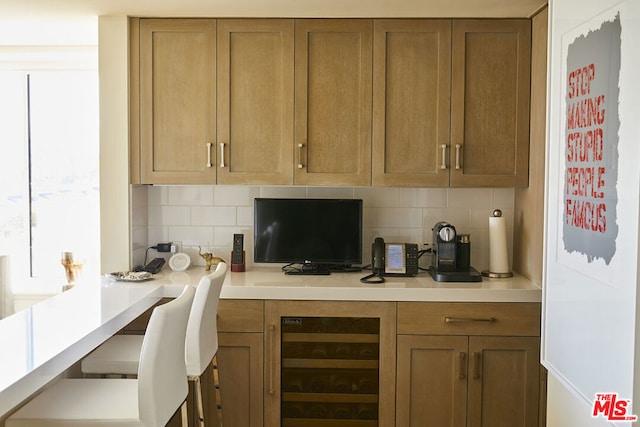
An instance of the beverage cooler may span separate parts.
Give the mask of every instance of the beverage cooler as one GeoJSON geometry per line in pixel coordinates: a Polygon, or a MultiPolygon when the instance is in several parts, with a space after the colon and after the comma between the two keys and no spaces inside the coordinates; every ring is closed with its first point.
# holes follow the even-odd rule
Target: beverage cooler
{"type": "Polygon", "coordinates": [[[379,335],[380,321],[376,318],[299,317],[282,317],[281,324],[281,414],[283,427],[294,427],[311,425],[328,420],[350,420],[339,425],[352,426],[377,426],[378,417],[379,365],[379,335]]]}
{"type": "Polygon", "coordinates": [[[267,310],[267,351],[265,412],[268,426],[299,427],[329,426],[336,427],[371,427],[387,425],[393,421],[394,402],[395,344],[392,325],[395,310],[387,303],[362,303],[362,310],[346,312],[333,306],[327,310],[315,306],[310,301],[300,302],[309,305],[309,309],[281,312],[267,310]],[[378,304],[385,304],[385,309],[379,310],[378,304]]]}

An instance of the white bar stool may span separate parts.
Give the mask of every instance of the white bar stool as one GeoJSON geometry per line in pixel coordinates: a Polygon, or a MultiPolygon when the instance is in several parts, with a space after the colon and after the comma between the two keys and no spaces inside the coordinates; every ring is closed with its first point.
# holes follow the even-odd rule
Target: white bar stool
{"type": "Polygon", "coordinates": [[[184,403],[188,392],[184,354],[187,324],[195,292],[194,286],[187,286],[179,297],[154,309],[143,342],[139,360],[138,379],[62,379],[35,397],[6,420],[5,427],[104,426],[164,426],[184,403]]]}
{"type": "MultiPolygon", "coordinates": [[[[221,261],[214,272],[201,278],[197,288],[187,327],[185,347],[185,355],[186,371],[189,381],[193,382],[195,393],[195,397],[191,393],[187,399],[189,408],[195,405],[200,426],[204,424],[204,409],[202,389],[200,378],[212,361],[218,349],[217,312],[221,289],[227,272],[227,264],[221,261]]],[[[108,374],[135,375],[138,370],[138,361],[143,335],[115,335],[83,359],[81,366],[82,372],[86,374],[108,374]]]]}

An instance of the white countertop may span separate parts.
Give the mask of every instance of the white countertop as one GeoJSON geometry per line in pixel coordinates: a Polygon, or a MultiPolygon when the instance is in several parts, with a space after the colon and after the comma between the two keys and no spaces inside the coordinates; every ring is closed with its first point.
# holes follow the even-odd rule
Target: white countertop
{"type": "MultiPolygon", "coordinates": [[[[105,277],[84,283],[0,321],[0,418],[23,400],[69,368],[88,353],[165,296],[173,297],[178,295],[186,284],[196,285],[206,272],[204,267],[193,267],[184,272],[174,272],[166,268],[151,280],[139,283],[116,282],[105,277]]],[[[221,299],[335,300],[350,301],[439,301],[462,302],[541,302],[541,288],[519,275],[507,279],[485,279],[478,283],[446,283],[433,281],[427,272],[412,278],[388,278],[384,284],[362,284],[359,279],[368,273],[333,273],[328,276],[287,276],[278,268],[251,268],[246,272],[229,272],[222,290],[221,299]]]]}
{"type": "Polygon", "coordinates": [[[164,287],[159,285],[128,284],[102,279],[102,285],[84,284],[48,299],[0,320],[0,417],[23,400],[69,368],[84,356],[163,297],[164,287]]]}
{"type": "MultiPolygon", "coordinates": [[[[297,275],[285,275],[279,267],[249,268],[246,272],[228,272],[220,298],[230,299],[328,300],[365,301],[440,301],[463,302],[541,302],[541,288],[522,276],[516,274],[513,278],[499,279],[483,278],[483,282],[435,282],[427,272],[421,272],[417,277],[388,277],[383,284],[364,284],[359,280],[369,272],[347,273],[333,273],[327,276],[297,275]]],[[[184,272],[173,272],[165,268],[152,282],[167,284],[197,284],[201,276],[207,273],[204,267],[193,267],[184,272]]]]}

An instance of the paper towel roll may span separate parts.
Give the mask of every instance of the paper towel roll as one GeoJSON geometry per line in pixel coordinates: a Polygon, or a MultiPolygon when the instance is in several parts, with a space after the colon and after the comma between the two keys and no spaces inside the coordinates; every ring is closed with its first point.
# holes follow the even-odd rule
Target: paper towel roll
{"type": "Polygon", "coordinates": [[[512,275],[509,268],[507,246],[506,223],[505,218],[501,216],[501,210],[495,210],[493,214],[489,219],[489,234],[490,256],[490,266],[489,271],[490,275],[496,274],[499,277],[509,277],[512,275]]]}

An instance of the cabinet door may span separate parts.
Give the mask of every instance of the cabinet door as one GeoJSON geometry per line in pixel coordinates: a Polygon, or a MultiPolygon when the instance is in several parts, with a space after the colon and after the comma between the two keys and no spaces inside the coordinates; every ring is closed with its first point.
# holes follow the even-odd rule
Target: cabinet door
{"type": "Polygon", "coordinates": [[[215,184],[215,167],[208,163],[211,148],[207,144],[215,143],[215,24],[214,20],[164,19],[141,19],[140,24],[139,46],[140,52],[140,140],[141,182],[151,184],[215,184]]]}
{"type": "Polygon", "coordinates": [[[529,20],[453,20],[451,110],[451,150],[452,164],[450,182],[451,186],[503,186],[527,186],[528,177],[531,24],[529,20]]]}
{"type": "Polygon", "coordinates": [[[468,427],[510,427],[514,426],[531,427],[538,427],[539,399],[539,374],[540,370],[539,359],[539,337],[481,337],[469,337],[469,355],[468,427]]]}
{"type": "Polygon", "coordinates": [[[466,422],[467,358],[468,338],[464,336],[442,336],[398,335],[397,342],[397,370],[396,425],[411,427],[464,427],[466,422]]]}
{"type": "Polygon", "coordinates": [[[375,20],[374,25],[373,142],[373,185],[404,186],[449,186],[448,161],[450,130],[451,20],[375,20]]]}
{"type": "Polygon", "coordinates": [[[218,20],[218,47],[217,76],[218,80],[217,167],[217,183],[222,184],[291,184],[293,180],[293,87],[294,48],[293,35],[294,20],[263,19],[241,20],[218,20]]]}
{"type": "Polygon", "coordinates": [[[303,19],[296,20],[295,95],[295,148],[296,154],[295,183],[301,185],[369,185],[371,180],[372,54],[372,20],[337,20],[303,19]]]}
{"type": "Polygon", "coordinates": [[[263,427],[263,392],[262,388],[263,382],[262,374],[263,352],[263,333],[235,333],[225,332],[219,334],[219,348],[217,354],[222,414],[225,425],[241,427],[263,427]]]}

